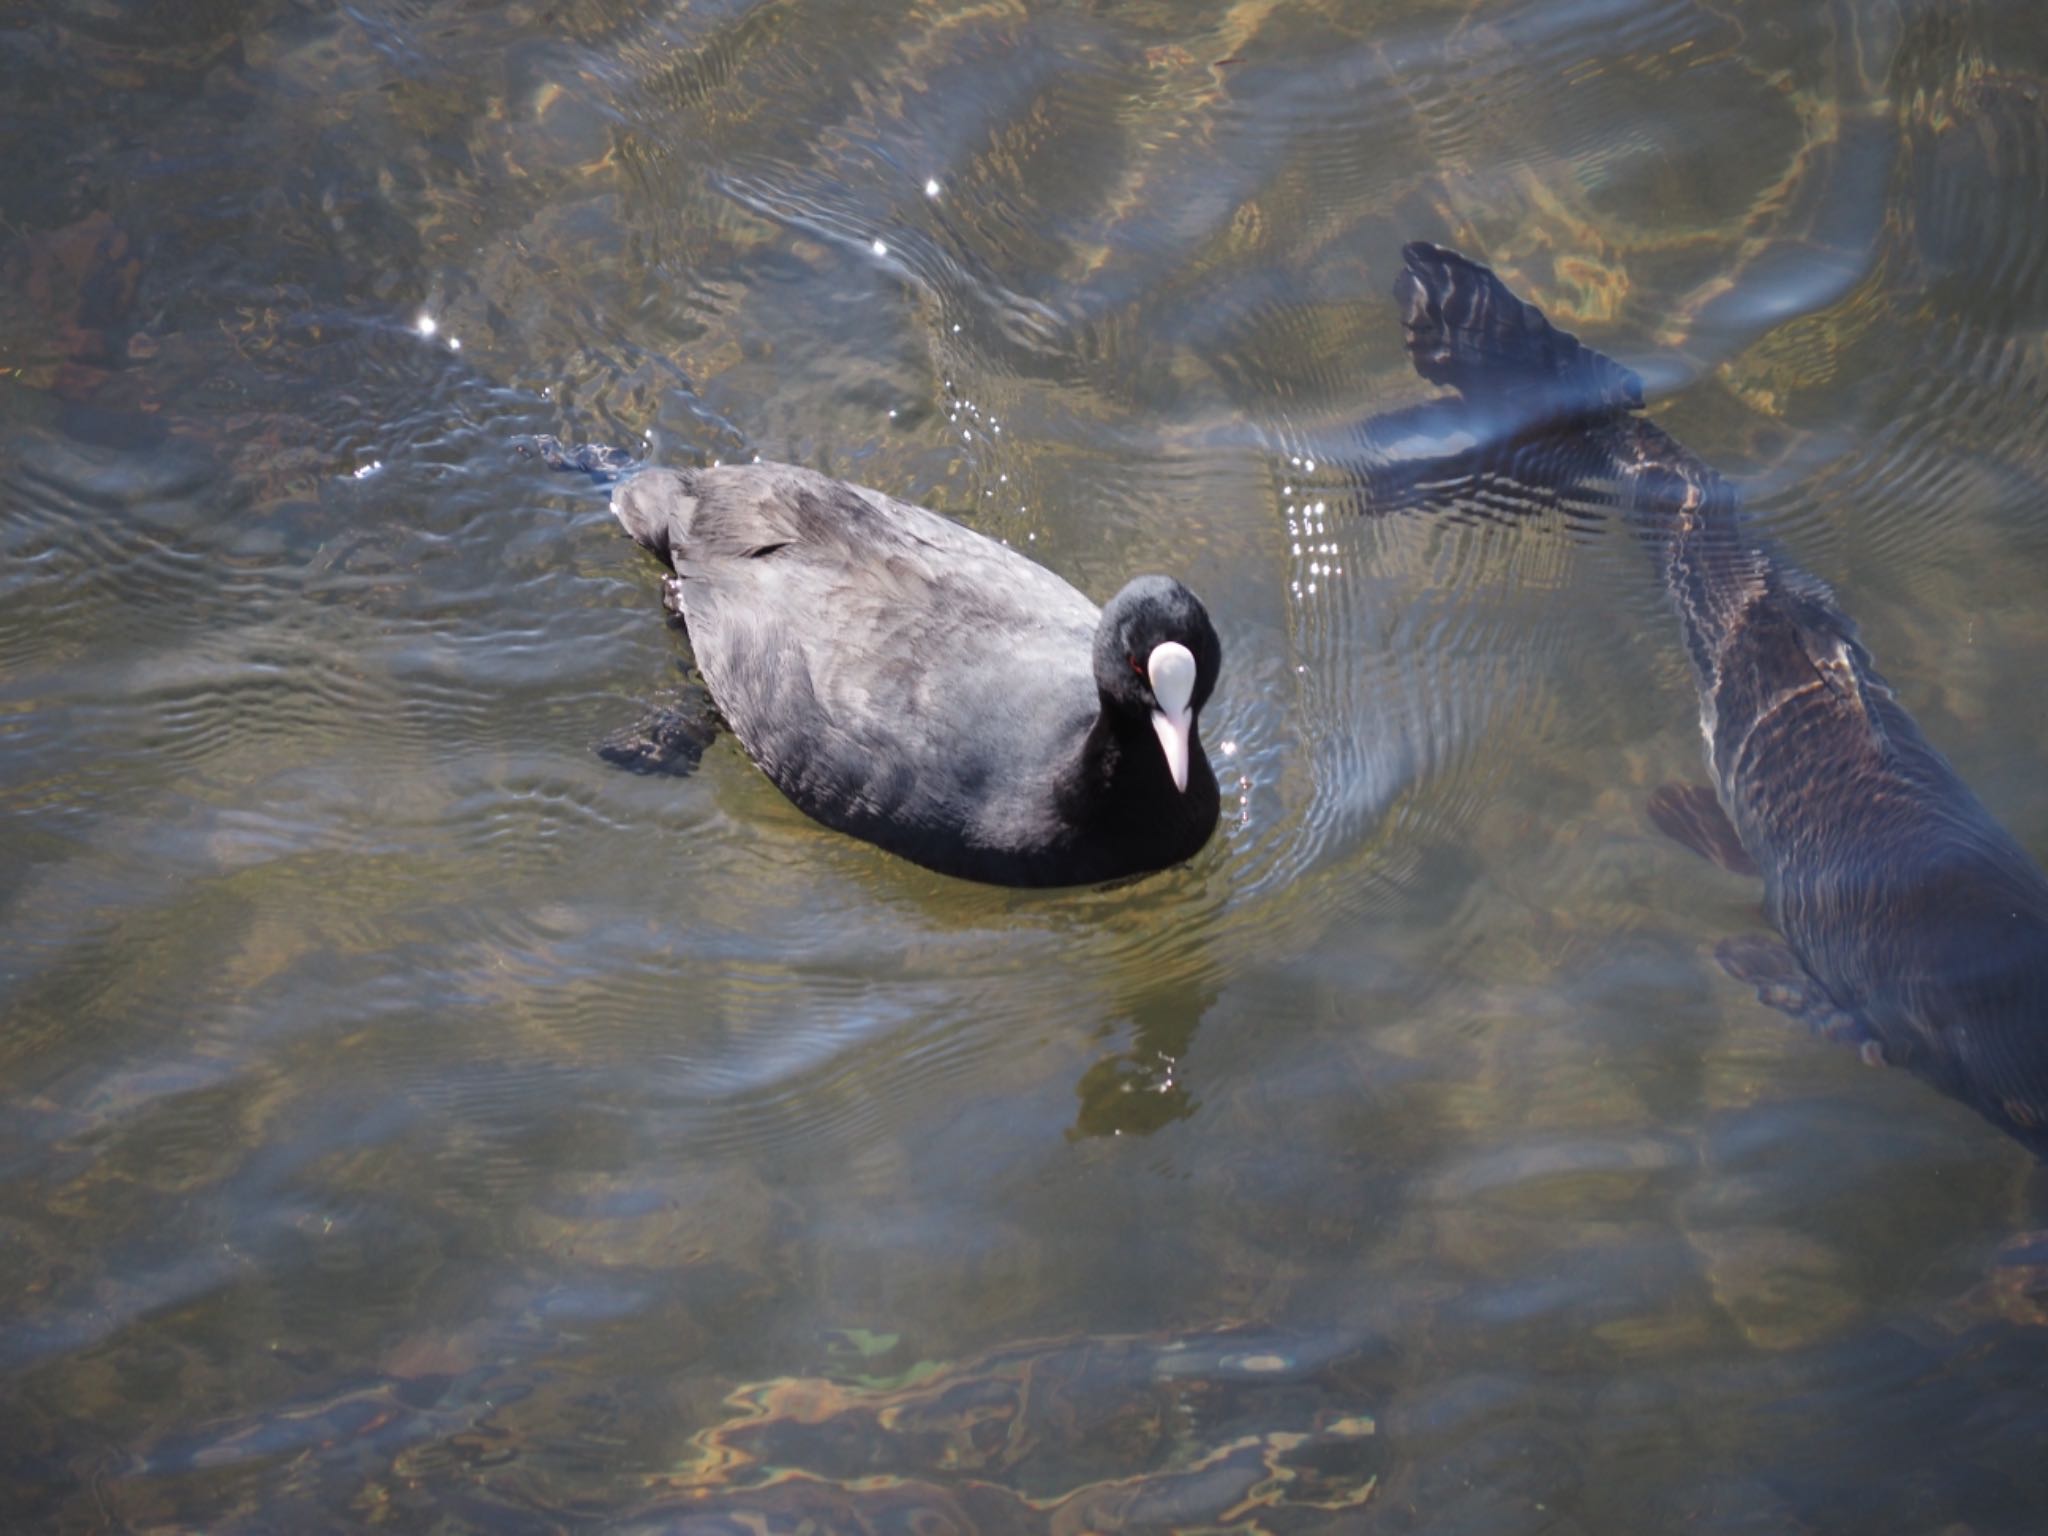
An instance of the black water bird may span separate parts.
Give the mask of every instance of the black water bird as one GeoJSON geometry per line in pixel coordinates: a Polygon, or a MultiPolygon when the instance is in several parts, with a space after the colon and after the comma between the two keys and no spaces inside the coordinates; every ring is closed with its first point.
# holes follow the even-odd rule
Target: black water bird
{"type": "Polygon", "coordinates": [[[1093,883],[1156,870],[1192,857],[1218,821],[1218,787],[1199,738],[1199,712],[1217,683],[1222,648],[1202,603],[1180,582],[1156,574],[1134,578],[1101,611],[1069,583],[1005,546],[931,512],[799,467],[763,464],[639,472],[616,487],[611,510],[635,540],[670,566],[666,603],[683,620],[708,691],[745,751],[796,805],[819,821],[946,874],[1011,886],[1093,883]]]}
{"type": "Polygon", "coordinates": [[[1829,588],[1748,532],[1732,485],[1645,416],[1637,377],[1552,325],[1480,263],[1421,242],[1407,247],[1395,289],[1417,372],[1515,424],[1497,459],[1525,477],[1552,463],[1566,479],[1583,479],[1596,462],[1650,551],[1679,620],[1695,680],[1712,790],[1666,788],[1650,804],[1657,825],[1730,868],[1763,876],[1766,913],[1786,945],[1758,936],[1721,945],[1722,963],[1769,1001],[1881,1061],[1906,1067],[2048,1157],[2048,879],[1931,744],[1885,682],[1829,588]]]}

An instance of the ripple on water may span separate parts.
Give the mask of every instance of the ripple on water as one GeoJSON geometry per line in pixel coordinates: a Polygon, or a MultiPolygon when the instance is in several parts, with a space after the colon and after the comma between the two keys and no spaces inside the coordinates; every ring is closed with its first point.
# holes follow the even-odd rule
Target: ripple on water
{"type": "Polygon", "coordinates": [[[635,1063],[619,1082],[644,1117],[682,1145],[727,1155],[802,1154],[887,1144],[913,1104],[967,1098],[1071,1038],[1076,1020],[1113,1016],[1166,975],[1190,978],[1193,1014],[1202,1008],[1202,981],[1222,962],[1207,942],[1216,925],[1197,910],[1145,901],[1142,915],[1108,894],[1051,897],[962,889],[857,846],[833,849],[823,829],[788,829],[811,848],[795,861],[759,857],[763,828],[738,823],[724,842],[697,840],[683,864],[692,880],[720,880],[727,895],[717,914],[670,922],[647,915],[675,909],[658,871],[644,871],[641,905],[620,909],[585,938],[520,955],[481,949],[477,986],[508,988],[506,1004],[521,1025],[573,1056],[635,1063]],[[799,910],[772,893],[800,883],[811,893],[799,910]],[[1075,900],[1096,910],[1092,923],[1071,911],[1075,900]]]}
{"type": "Polygon", "coordinates": [[[2048,76],[1991,65],[1969,43],[1905,52],[1894,89],[1905,135],[1906,166],[1900,200],[1909,243],[1935,306],[1953,310],[1993,334],[2025,332],[2048,320],[2048,257],[2030,214],[2048,198],[2048,76]]]}
{"type": "Polygon", "coordinates": [[[150,442],[133,450],[76,443],[60,436],[24,431],[10,436],[7,496],[0,498],[0,549],[8,558],[0,586],[0,666],[11,672],[47,658],[75,658],[100,627],[147,623],[180,627],[216,594],[256,602],[271,594],[261,573],[215,569],[180,536],[200,523],[225,489],[219,469],[202,453],[150,442]]]}
{"type": "Polygon", "coordinates": [[[1746,401],[1797,422],[1809,397],[1850,382],[1862,408],[1854,429],[1809,446],[1801,478],[1752,496],[1752,514],[1761,530],[1796,542],[1820,564],[1865,562],[1925,596],[1968,551],[1961,534],[1989,508],[2009,518],[2040,502],[2048,477],[2037,421],[2044,380],[2040,355],[2024,334],[2048,311],[2048,264],[2033,226],[2033,212],[2048,196],[2048,90],[2032,77],[2000,74],[1937,49],[1928,58],[1908,54],[1902,78],[1936,75],[1898,103],[1903,131],[1890,206],[1899,210],[1877,245],[1875,276],[1835,301],[1796,314],[1730,368],[1731,382],[1746,401]]]}
{"type": "Polygon", "coordinates": [[[1544,681],[1572,643],[1571,608],[1557,599],[1575,581],[1582,541],[1569,524],[1534,516],[1546,504],[1507,481],[1495,492],[1477,484],[1453,485],[1403,509],[1386,510],[1357,481],[1374,473],[1368,464],[1324,461],[1294,452],[1277,471],[1299,715],[1315,786],[1290,853],[1266,878],[1315,880],[1314,866],[1380,834],[1382,820],[1400,804],[1400,837],[1390,856],[1411,859],[1432,843],[1454,841],[1496,791],[1511,742],[1540,726],[1547,708],[1544,681]]]}

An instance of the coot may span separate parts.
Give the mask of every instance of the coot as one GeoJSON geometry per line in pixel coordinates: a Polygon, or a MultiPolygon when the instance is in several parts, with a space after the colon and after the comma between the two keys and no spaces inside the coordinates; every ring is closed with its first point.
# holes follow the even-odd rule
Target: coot
{"type": "Polygon", "coordinates": [[[1218,787],[1199,740],[1198,715],[1218,679],[1221,646],[1201,602],[1175,579],[1137,577],[1100,610],[1070,584],[1004,546],[924,509],[795,466],[759,463],[694,470],[645,470],[617,487],[611,507],[629,534],[672,567],[667,603],[683,619],[708,690],[745,750],[791,800],[815,819],[948,875],[1020,887],[1091,883],[1158,869],[1191,857],[1210,837],[1218,816],[1218,787]]]}

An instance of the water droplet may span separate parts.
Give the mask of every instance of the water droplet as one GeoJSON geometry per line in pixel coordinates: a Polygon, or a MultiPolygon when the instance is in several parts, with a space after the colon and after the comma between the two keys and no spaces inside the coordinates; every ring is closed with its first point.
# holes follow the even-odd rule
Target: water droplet
{"type": "Polygon", "coordinates": [[[927,196],[931,198],[937,198],[941,191],[941,186],[937,178],[928,178],[923,188],[927,196]]]}
{"type": "Polygon", "coordinates": [[[417,333],[423,337],[431,337],[435,335],[439,325],[431,314],[423,312],[417,317],[416,324],[417,333]]]}
{"type": "Polygon", "coordinates": [[[887,257],[888,249],[884,241],[878,237],[873,240],[871,247],[873,254],[878,257],[887,257]]]}

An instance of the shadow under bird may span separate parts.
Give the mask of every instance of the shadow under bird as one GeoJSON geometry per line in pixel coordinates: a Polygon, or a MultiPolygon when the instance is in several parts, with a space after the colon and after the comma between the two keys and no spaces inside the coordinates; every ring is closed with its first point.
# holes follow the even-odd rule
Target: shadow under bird
{"type": "Polygon", "coordinates": [[[1661,828],[1729,868],[1762,875],[1767,916],[1785,940],[1729,940],[1720,947],[1722,963],[1766,1000],[1883,1062],[1906,1067],[2048,1157],[2048,879],[1926,738],[1880,675],[1829,588],[1746,531],[1733,486],[1640,412],[1642,387],[1634,374],[1555,327],[1483,266],[1444,248],[1413,243],[1395,285],[1412,360],[1422,377],[1456,389],[1498,432],[1491,456],[1519,478],[1553,470],[1608,480],[1651,553],[1679,620],[1696,684],[1711,790],[1666,787],[1649,808],[1661,828]]]}
{"type": "Polygon", "coordinates": [[[1101,610],[1064,580],[998,542],[921,508],[796,466],[762,463],[689,470],[645,469],[616,486],[611,509],[630,535],[669,566],[665,603],[686,625],[696,663],[717,709],[750,757],[797,806],[818,821],[948,875],[1012,886],[1088,884],[1157,870],[1189,858],[1204,846],[1218,821],[1218,788],[1199,736],[1199,713],[1217,682],[1222,647],[1201,602],[1178,581],[1154,574],[1133,579],[1101,610]]]}

